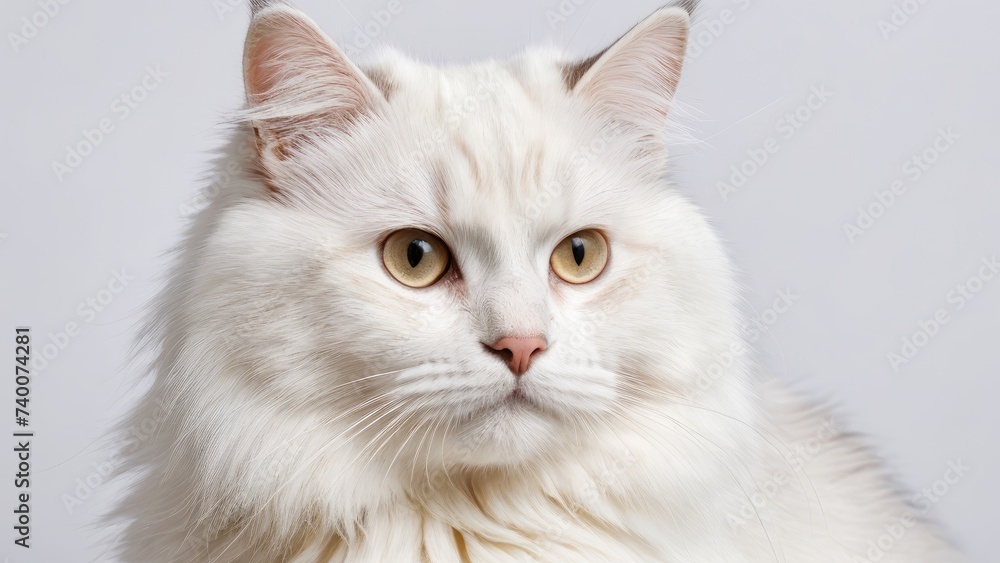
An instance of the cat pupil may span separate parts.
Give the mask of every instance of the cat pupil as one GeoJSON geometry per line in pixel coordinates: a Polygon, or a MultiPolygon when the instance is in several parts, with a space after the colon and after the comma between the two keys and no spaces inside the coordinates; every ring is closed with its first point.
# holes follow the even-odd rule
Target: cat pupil
{"type": "Polygon", "coordinates": [[[415,268],[421,261],[424,255],[432,250],[431,246],[426,242],[417,238],[409,244],[407,250],[407,259],[411,268],[415,268]]]}
{"type": "Polygon", "coordinates": [[[583,242],[581,238],[577,237],[573,237],[571,241],[571,245],[574,259],[578,266],[582,264],[585,254],[585,250],[583,242]]]}

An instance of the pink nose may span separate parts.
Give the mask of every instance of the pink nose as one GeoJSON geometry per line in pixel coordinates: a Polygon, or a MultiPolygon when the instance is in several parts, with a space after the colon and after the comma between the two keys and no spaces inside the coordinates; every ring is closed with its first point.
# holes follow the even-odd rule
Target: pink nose
{"type": "Polygon", "coordinates": [[[538,352],[544,351],[547,346],[545,339],[538,337],[502,337],[489,347],[495,350],[504,359],[515,376],[521,376],[529,369],[533,356],[538,352]]]}

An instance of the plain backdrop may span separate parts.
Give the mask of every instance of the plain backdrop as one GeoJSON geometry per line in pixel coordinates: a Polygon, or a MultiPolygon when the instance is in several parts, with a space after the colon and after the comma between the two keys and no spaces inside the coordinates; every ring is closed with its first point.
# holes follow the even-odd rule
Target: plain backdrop
{"type": "MultiPolygon", "coordinates": [[[[1000,251],[998,168],[1000,4],[983,0],[858,0],[827,2],[784,0],[715,0],[703,2],[679,93],[679,119],[690,138],[675,148],[677,179],[723,233],[742,272],[747,300],[769,328],[759,341],[765,363],[806,393],[834,401],[850,427],[868,436],[907,488],[930,490],[933,517],[979,562],[995,561],[1000,552],[998,475],[1000,278],[980,265],[1000,251]],[[950,462],[970,467],[959,480],[941,487],[950,462]],[[795,296],[783,313],[767,312],[782,290],[795,296]],[[913,356],[893,365],[889,353],[913,356]],[[947,323],[928,322],[943,311],[947,323]]],[[[158,288],[165,258],[213,175],[208,166],[209,153],[222,142],[224,117],[242,104],[240,61],[248,10],[236,0],[166,2],[10,0],[0,6],[0,81],[2,188],[0,218],[0,365],[14,364],[14,326],[32,326],[37,362],[31,392],[32,549],[13,546],[13,437],[0,453],[2,554],[12,563],[107,561],[105,541],[90,526],[115,490],[101,476],[116,460],[100,438],[135,399],[139,372],[124,361],[145,305],[158,288]],[[76,162],[66,151],[96,136],[102,123],[108,131],[76,162]],[[77,164],[58,174],[52,164],[77,164]]],[[[389,18],[388,0],[302,0],[298,3],[336,40],[363,58],[371,53],[368,35],[428,61],[456,63],[513,54],[528,44],[553,43],[583,57],[602,48],[659,5],[658,0],[507,0],[503,2],[400,0],[389,18]]],[[[0,429],[15,430],[12,366],[0,383],[0,429]]]]}

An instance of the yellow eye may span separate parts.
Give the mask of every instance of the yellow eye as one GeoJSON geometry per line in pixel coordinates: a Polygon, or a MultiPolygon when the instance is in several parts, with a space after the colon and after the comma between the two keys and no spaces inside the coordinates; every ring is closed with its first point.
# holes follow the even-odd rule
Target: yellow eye
{"type": "Polygon", "coordinates": [[[415,288],[427,287],[438,281],[448,269],[450,254],[444,243],[437,237],[427,232],[415,229],[405,229],[392,233],[386,241],[383,250],[383,261],[386,268],[395,279],[404,285],[415,288]]]}
{"type": "Polygon", "coordinates": [[[608,247],[606,239],[596,230],[588,229],[576,233],[566,238],[558,244],[551,256],[551,266],[556,275],[567,282],[575,284],[581,284],[589,282],[596,278],[604,269],[608,260],[608,247]]]}

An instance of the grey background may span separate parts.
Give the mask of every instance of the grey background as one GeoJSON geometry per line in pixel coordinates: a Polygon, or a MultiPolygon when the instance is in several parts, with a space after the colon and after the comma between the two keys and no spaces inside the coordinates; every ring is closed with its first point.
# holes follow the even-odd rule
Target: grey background
{"type": "MultiPolygon", "coordinates": [[[[976,274],[980,260],[1000,251],[997,151],[1000,3],[968,0],[802,2],[790,0],[705,1],[680,92],[681,120],[692,138],[676,148],[678,177],[729,241],[753,307],[763,311],[786,287],[799,297],[790,310],[778,316],[761,342],[766,362],[805,392],[833,400],[854,428],[868,435],[905,485],[918,490],[942,478],[949,462],[959,460],[972,468],[930,511],[977,561],[994,561],[1000,551],[997,470],[1000,281],[985,281],[976,298],[957,311],[948,291],[976,274]],[[852,245],[842,227],[899,177],[908,190],[852,245]],[[772,136],[780,147],[736,194],[723,201],[716,184],[772,136]],[[950,319],[908,363],[895,372],[886,357],[940,308],[950,319]],[[931,146],[940,127],[960,136],[915,183],[902,171],[907,159],[931,146]],[[788,140],[780,132],[783,116],[807,101],[811,87],[823,85],[834,95],[788,140]],[[878,25],[903,4],[920,7],[897,32],[884,36],[878,25]]],[[[136,370],[123,362],[143,307],[158,288],[166,249],[177,242],[189,206],[197,207],[199,191],[214,179],[207,165],[209,151],[221,143],[223,117],[241,103],[240,56],[248,16],[240,3],[227,13],[228,0],[161,2],[69,2],[15,52],[9,41],[41,7],[36,0],[15,0],[0,6],[3,132],[0,143],[4,179],[0,207],[0,335],[0,364],[13,364],[13,326],[32,325],[36,355],[72,321],[82,327],[33,379],[32,549],[13,547],[14,457],[6,445],[0,457],[2,553],[13,563],[105,560],[103,538],[89,527],[115,491],[99,477],[111,451],[99,438],[136,397],[136,370]],[[58,181],[51,165],[105,117],[116,126],[78,167],[58,181]],[[140,83],[149,65],[168,74],[126,118],[112,110],[114,100],[140,83]],[[135,278],[117,295],[101,293],[120,270],[135,278]],[[112,298],[99,314],[77,310],[81,301],[112,298]],[[86,497],[70,512],[64,507],[67,496],[86,497]]],[[[659,5],[657,1],[562,0],[566,21],[551,21],[561,1],[460,2],[453,0],[400,0],[402,11],[383,27],[370,25],[387,0],[301,0],[300,4],[340,43],[370,53],[355,39],[366,24],[381,40],[429,61],[454,62],[510,55],[529,43],[553,42],[583,56],[601,48],[659,5]]],[[[13,379],[3,377],[1,427],[13,431],[13,379]]]]}

